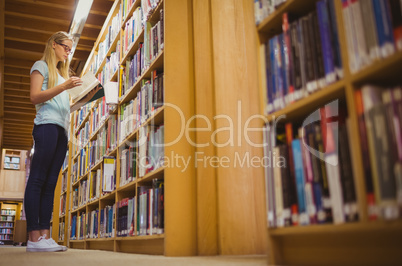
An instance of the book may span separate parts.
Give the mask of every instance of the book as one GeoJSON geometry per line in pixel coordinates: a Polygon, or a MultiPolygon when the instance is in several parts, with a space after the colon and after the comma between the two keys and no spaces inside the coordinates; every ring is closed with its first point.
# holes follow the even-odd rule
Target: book
{"type": "Polygon", "coordinates": [[[76,103],[86,96],[91,90],[98,86],[102,87],[89,101],[90,102],[100,98],[104,96],[104,91],[103,87],[99,80],[94,76],[94,74],[89,71],[84,75],[81,79],[83,83],[80,85],[66,91],[70,94],[70,95],[72,99],[72,103],[76,103]]]}
{"type": "MultiPolygon", "coordinates": [[[[107,82],[103,87],[104,94],[105,98],[107,104],[118,104],[118,82],[107,82]]],[[[95,94],[94,98],[96,96],[95,94]]]]}

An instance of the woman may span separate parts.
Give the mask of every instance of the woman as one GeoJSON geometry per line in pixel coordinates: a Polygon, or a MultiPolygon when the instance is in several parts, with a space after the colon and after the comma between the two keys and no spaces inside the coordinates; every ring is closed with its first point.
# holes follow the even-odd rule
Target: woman
{"type": "MultiPolygon", "coordinates": [[[[69,95],[66,90],[82,84],[81,78],[75,77],[69,77],[69,64],[68,56],[71,51],[73,43],[72,39],[66,32],[57,32],[50,37],[46,45],[43,57],[40,61],[35,62],[31,70],[30,83],[30,99],[36,108],[36,116],[34,122],[33,135],[35,143],[35,150],[32,161],[30,173],[25,192],[24,204],[27,222],[27,229],[29,236],[27,247],[27,252],[50,251],[66,251],[66,247],[58,245],[50,236],[50,223],[54,197],[54,192],[61,167],[64,161],[67,149],[70,111],[69,95]]],[[[97,90],[93,90],[82,100],[78,104],[71,106],[71,110],[75,110],[93,97],[97,90]]]]}

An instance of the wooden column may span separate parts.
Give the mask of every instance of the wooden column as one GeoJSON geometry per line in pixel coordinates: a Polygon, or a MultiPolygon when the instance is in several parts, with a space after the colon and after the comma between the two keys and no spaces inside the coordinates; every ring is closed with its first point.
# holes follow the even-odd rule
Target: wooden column
{"type": "MultiPolygon", "coordinates": [[[[0,151],[2,150],[3,146],[3,141],[4,121],[4,38],[5,16],[4,17],[5,10],[5,1],[0,1],[0,151]]],[[[0,159],[2,160],[1,156],[0,159]]]]}
{"type": "MultiPolygon", "coordinates": [[[[188,0],[164,1],[165,36],[164,45],[164,60],[165,118],[164,122],[165,128],[165,155],[170,164],[165,170],[165,256],[191,256],[197,254],[196,231],[196,183],[194,161],[192,159],[195,149],[189,142],[184,132],[186,124],[194,114],[194,71],[192,21],[192,1],[188,0]],[[185,166],[182,160],[189,160],[189,164],[185,166]]],[[[194,132],[189,132],[189,138],[194,140],[194,132]]]]}
{"type": "Polygon", "coordinates": [[[263,154],[262,148],[257,146],[262,144],[262,130],[247,131],[247,128],[261,128],[264,120],[258,115],[260,110],[259,100],[257,52],[255,48],[257,44],[256,32],[252,30],[255,26],[253,11],[253,2],[248,0],[221,0],[219,1],[211,1],[212,49],[214,58],[213,67],[215,102],[216,122],[217,133],[214,138],[216,142],[217,156],[221,161],[229,162],[217,168],[217,189],[219,240],[220,254],[224,255],[241,254],[266,254],[266,230],[264,184],[264,172],[261,161],[263,154]]]}
{"type": "Polygon", "coordinates": [[[197,182],[197,233],[198,255],[215,255],[219,254],[218,240],[217,205],[217,191],[216,168],[205,165],[203,158],[216,156],[216,148],[211,142],[211,137],[216,128],[214,119],[215,113],[215,102],[212,42],[211,0],[193,0],[194,26],[194,35],[195,89],[195,110],[197,115],[196,124],[196,141],[197,145],[195,157],[202,160],[196,162],[197,182]]]}

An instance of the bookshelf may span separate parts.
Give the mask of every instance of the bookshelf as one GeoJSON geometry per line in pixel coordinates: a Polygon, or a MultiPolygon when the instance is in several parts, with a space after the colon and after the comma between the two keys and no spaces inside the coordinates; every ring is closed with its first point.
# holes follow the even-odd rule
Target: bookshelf
{"type": "Polygon", "coordinates": [[[20,215],[22,206],[22,203],[15,202],[11,201],[3,201],[1,202],[0,203],[0,241],[4,242],[5,243],[9,243],[14,241],[15,227],[16,221],[20,219],[20,215]]]}
{"type": "MultiPolygon", "coordinates": [[[[160,14],[163,9],[164,35],[164,46],[152,60],[147,68],[139,74],[137,80],[125,88],[125,94],[119,96],[119,104],[114,108],[107,108],[102,99],[87,105],[72,114],[68,159],[68,165],[60,172],[67,180],[67,189],[62,189],[62,177],[56,189],[53,221],[58,221],[62,228],[53,227],[53,237],[71,248],[92,249],[149,254],[163,254],[169,256],[196,255],[195,234],[195,220],[194,165],[185,168],[176,167],[168,168],[160,165],[154,170],[140,174],[140,165],[136,163],[135,179],[121,184],[122,153],[124,149],[136,144],[141,137],[142,131],[154,124],[156,128],[165,127],[164,143],[174,142],[178,135],[181,121],[177,114],[177,109],[181,110],[187,120],[194,112],[191,105],[192,94],[188,87],[192,81],[191,71],[192,61],[189,51],[191,47],[190,1],[172,1],[160,0],[152,10],[147,20],[153,28],[160,20],[160,14]],[[118,236],[119,217],[118,204],[123,200],[135,197],[138,203],[140,189],[150,187],[155,180],[164,182],[164,230],[155,234],[124,236],[118,236]],[[123,108],[134,100],[143,86],[142,81],[153,79],[155,72],[163,75],[164,102],[169,104],[155,109],[144,121],[121,136],[120,122],[123,117],[123,108]],[[103,156],[114,157],[115,185],[111,192],[102,193],[105,187],[97,182],[98,194],[89,198],[85,194],[85,187],[95,181],[98,174],[107,171],[106,160],[103,156]],[[89,151],[102,141],[101,150],[92,151],[101,157],[89,161],[89,151]],[[60,216],[60,196],[67,195],[66,213],[60,216]],[[104,220],[105,225],[100,217],[102,209],[112,212],[111,220],[104,220]],[[98,229],[98,235],[90,235],[85,225],[89,219],[88,225],[98,229]],[[64,229],[64,239],[57,237],[64,229]],[[101,236],[101,227],[106,231],[101,236]],[[84,230],[83,235],[78,232],[84,230]]],[[[128,60],[133,58],[147,36],[146,31],[140,29],[131,42],[123,50],[122,43],[129,30],[126,25],[136,14],[137,7],[141,7],[143,0],[125,1],[115,0],[82,73],[90,71],[105,82],[110,81],[121,82],[128,60]],[[122,20],[123,6],[129,2],[133,5],[125,10],[126,14],[122,20]],[[121,18],[121,26],[115,26],[121,18]],[[104,43],[110,37],[110,45],[104,43]],[[115,55],[119,53],[117,62],[115,55]]],[[[190,144],[184,141],[178,141],[163,151],[166,156],[172,152],[180,152],[184,156],[192,153],[190,144]]]]}
{"type": "Polygon", "coordinates": [[[342,2],[335,0],[335,11],[336,23],[338,30],[339,44],[344,74],[343,77],[311,94],[271,113],[266,113],[267,99],[266,93],[267,83],[264,44],[276,35],[282,33],[283,13],[289,13],[289,23],[306,16],[316,8],[316,0],[299,1],[295,0],[287,0],[259,23],[256,27],[256,33],[258,37],[260,92],[261,90],[261,114],[265,116],[267,122],[272,122],[282,115],[287,116],[279,122],[283,124],[290,122],[299,124],[312,113],[318,109],[335,100],[339,100],[340,109],[347,110],[347,115],[349,119],[349,146],[357,201],[358,221],[335,224],[331,223],[277,227],[268,227],[267,231],[268,241],[268,258],[270,264],[287,265],[357,265],[396,264],[402,260],[400,252],[401,246],[400,238],[402,234],[402,219],[396,219],[388,220],[379,218],[373,221],[370,216],[366,190],[367,186],[362,154],[361,137],[355,96],[356,92],[365,84],[375,84],[385,86],[393,86],[401,84],[400,70],[402,66],[402,51],[398,50],[391,56],[374,60],[371,64],[356,71],[351,71],[349,67],[349,58],[346,32],[344,23],[342,2]]]}

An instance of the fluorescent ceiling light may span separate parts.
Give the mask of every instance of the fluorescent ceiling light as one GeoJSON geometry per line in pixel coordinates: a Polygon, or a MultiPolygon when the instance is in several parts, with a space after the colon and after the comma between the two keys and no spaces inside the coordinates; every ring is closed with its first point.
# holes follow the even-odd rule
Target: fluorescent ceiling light
{"type": "Polygon", "coordinates": [[[93,2],[93,0],[80,0],[76,8],[75,14],[73,19],[73,23],[75,21],[80,22],[82,19],[85,22],[88,15],[93,2]]]}
{"type": "Polygon", "coordinates": [[[74,17],[70,25],[69,35],[73,36],[73,46],[70,54],[69,55],[70,61],[71,61],[77,45],[82,31],[86,22],[89,13],[93,2],[93,0],[79,0],[74,16],[74,17]]]}

